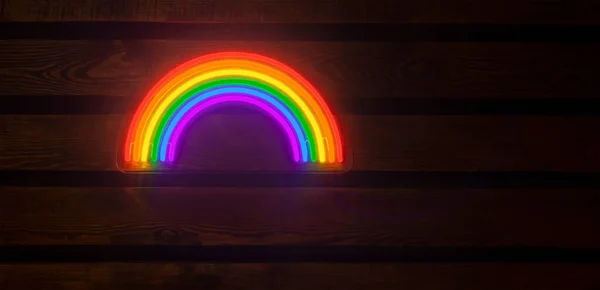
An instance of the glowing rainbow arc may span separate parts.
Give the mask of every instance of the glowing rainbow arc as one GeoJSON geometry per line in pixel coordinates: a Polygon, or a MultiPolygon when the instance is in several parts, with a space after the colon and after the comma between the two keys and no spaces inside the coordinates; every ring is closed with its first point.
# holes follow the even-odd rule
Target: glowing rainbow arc
{"type": "Polygon", "coordinates": [[[314,87],[298,73],[278,61],[256,54],[240,52],[222,52],[202,56],[191,60],[175,68],[161,79],[148,93],[138,108],[130,124],[125,143],[123,156],[126,163],[143,163],[175,162],[176,152],[182,133],[194,117],[211,107],[233,102],[243,103],[259,108],[277,122],[286,134],[291,147],[293,160],[300,163],[314,162],[321,163],[341,163],[344,159],[340,134],[335,118],[323,99],[314,87]]]}

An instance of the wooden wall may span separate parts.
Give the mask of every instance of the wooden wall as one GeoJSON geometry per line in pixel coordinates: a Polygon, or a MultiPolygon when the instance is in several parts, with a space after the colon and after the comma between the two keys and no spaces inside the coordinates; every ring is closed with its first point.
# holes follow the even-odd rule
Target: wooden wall
{"type": "Polygon", "coordinates": [[[118,1],[84,0],[63,1],[59,0],[2,0],[2,16],[5,21],[175,21],[202,22],[268,22],[272,23],[293,22],[311,23],[315,22],[328,23],[384,22],[449,23],[580,23],[592,24],[600,22],[596,13],[600,6],[596,1],[582,0],[571,0],[535,1],[531,0],[513,1],[490,0],[480,1],[459,0],[451,2],[440,0],[434,0],[426,2],[383,0],[376,3],[365,0],[344,1],[340,0],[130,0],[118,1]]]}
{"type": "MultiPolygon", "coordinates": [[[[0,0],[1,43],[0,47],[0,253],[0,283],[3,289],[268,289],[600,289],[599,245],[600,207],[599,92],[600,43],[593,34],[576,34],[583,31],[600,31],[600,2],[592,0],[548,1],[521,0],[449,1],[383,0],[379,1],[297,0],[137,0],[101,1],[0,0]],[[294,67],[317,86],[339,114],[353,152],[352,172],[330,179],[326,177],[262,176],[250,181],[239,176],[215,176],[194,181],[163,178],[159,187],[150,179],[123,179],[115,164],[120,126],[144,93],[167,69],[193,56],[225,49],[251,51],[270,55],[294,67]],[[219,253],[260,246],[273,246],[274,259],[263,247],[260,255],[238,261],[233,254],[181,261],[138,256],[139,263],[130,263],[114,249],[123,246],[161,246],[155,256],[167,257],[182,246],[217,246],[219,253]],[[248,23],[291,24],[289,31],[261,26],[267,36],[255,41],[176,37],[179,22],[203,25],[229,23],[243,31],[248,23]],[[402,34],[376,41],[345,39],[280,39],[289,32],[335,29],[364,29],[368,23],[380,23],[377,31],[406,31],[430,33],[428,41],[403,40],[402,34]],[[412,246],[426,257],[416,264],[409,254],[354,257],[372,250],[387,247],[412,246]],[[155,37],[122,36],[116,28],[151,27],[149,21],[164,25],[155,37]],[[324,246],[359,246],[334,262],[317,256],[324,246]],[[536,36],[531,28],[538,24],[559,24],[556,35],[547,29],[543,41],[521,41],[536,36]],[[83,252],[48,259],[51,250],[87,245],[83,252]],[[298,258],[297,251],[308,251],[314,261],[286,260],[286,254],[298,258]],[[61,29],[39,33],[50,22],[64,22],[61,29]],[[491,27],[492,41],[482,41],[481,28],[491,27]],[[14,246],[33,250],[22,256],[9,253],[14,246]],[[555,254],[567,249],[577,249],[576,254],[555,254]],[[93,252],[106,254],[106,259],[92,258],[93,252]],[[455,257],[445,260],[436,248],[455,257]],[[504,257],[489,255],[501,248],[504,257]],[[561,34],[579,41],[560,40],[561,34]],[[269,32],[281,35],[269,41],[269,32]],[[452,35],[440,34],[449,26],[452,35]],[[509,35],[494,40],[494,33],[509,35]],[[278,253],[275,246],[290,246],[278,253]]],[[[247,165],[270,154],[283,159],[282,143],[253,135],[269,124],[247,129],[243,124],[260,123],[260,115],[216,115],[206,123],[219,125],[202,133],[217,136],[225,127],[236,135],[213,139],[230,149],[253,142],[247,165]]],[[[202,152],[202,142],[189,142],[190,159],[202,152]]]]}

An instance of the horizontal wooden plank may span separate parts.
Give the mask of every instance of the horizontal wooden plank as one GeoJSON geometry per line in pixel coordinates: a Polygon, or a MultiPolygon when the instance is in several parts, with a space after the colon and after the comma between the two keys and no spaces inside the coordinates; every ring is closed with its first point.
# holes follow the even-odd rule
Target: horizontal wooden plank
{"type": "Polygon", "coordinates": [[[125,187],[184,187],[199,188],[222,187],[245,188],[313,188],[317,187],[336,188],[392,188],[415,189],[508,189],[522,188],[535,189],[600,189],[600,172],[573,172],[527,171],[523,172],[471,171],[362,171],[352,170],[343,173],[337,172],[326,174],[298,174],[298,172],[286,172],[218,171],[178,171],[173,174],[125,174],[120,171],[87,170],[83,171],[71,170],[0,170],[0,186],[13,187],[53,187],[90,188],[125,187]]]}
{"type": "MultiPolygon", "coordinates": [[[[600,117],[450,116],[370,116],[340,115],[353,162],[352,170],[448,171],[598,171],[600,167],[600,153],[597,149],[599,140],[597,132],[600,117]]],[[[0,148],[1,155],[0,170],[117,170],[116,164],[120,132],[125,120],[123,115],[57,116],[29,115],[1,115],[0,148]]],[[[206,116],[190,129],[189,136],[182,144],[180,159],[182,168],[213,170],[239,169],[272,170],[288,169],[288,146],[275,124],[260,114],[233,115],[213,114],[206,116]]]]}
{"type": "Polygon", "coordinates": [[[27,289],[107,289],[116,290],[137,288],[150,289],[243,289],[416,289],[432,290],[461,289],[568,290],[582,290],[595,289],[600,286],[600,269],[597,265],[520,264],[454,264],[450,265],[430,264],[409,265],[403,264],[218,264],[183,263],[132,264],[123,263],[101,264],[46,264],[0,265],[0,281],[6,290],[27,289]]]}
{"type": "Polygon", "coordinates": [[[420,190],[396,189],[267,188],[16,188],[0,187],[0,207],[2,215],[2,226],[0,230],[0,245],[196,245],[213,246],[254,245],[421,246],[519,246],[596,247],[600,242],[600,237],[595,234],[600,222],[600,213],[596,210],[600,201],[597,190],[555,189],[542,190],[522,189],[420,190]]]}
{"type": "MultiPolygon", "coordinates": [[[[558,98],[404,98],[398,97],[396,98],[347,98],[341,103],[336,103],[334,109],[337,114],[370,115],[477,115],[528,116],[600,116],[600,98],[578,98],[574,97],[558,98]]],[[[8,97],[0,97],[0,115],[78,115],[127,114],[136,110],[138,103],[134,103],[131,99],[118,96],[100,95],[54,95],[50,97],[46,95],[21,95],[8,97]]],[[[242,110],[228,110],[222,112],[229,114],[244,114],[249,113],[242,110]]]]}
{"type": "Polygon", "coordinates": [[[505,42],[528,43],[560,43],[564,44],[585,43],[600,43],[600,37],[596,34],[600,25],[530,24],[507,25],[503,24],[462,24],[402,23],[270,23],[196,23],[136,22],[124,22],[102,21],[100,22],[0,22],[0,39],[85,40],[183,40],[222,41],[316,41],[345,42],[352,41],[381,42],[423,42],[427,41],[450,42],[505,42]]]}
{"type": "Polygon", "coordinates": [[[442,22],[467,23],[471,22],[500,23],[526,22],[595,23],[600,22],[597,12],[600,8],[598,2],[593,0],[523,1],[511,0],[507,1],[495,0],[473,2],[464,0],[450,2],[441,0],[431,1],[411,1],[381,0],[376,4],[363,0],[342,1],[304,0],[244,0],[240,1],[226,0],[213,1],[193,0],[134,0],[111,2],[97,0],[79,1],[21,0],[19,1],[2,1],[0,19],[7,21],[113,21],[176,21],[199,22],[273,22],[281,23],[298,22],[442,22]]]}
{"type": "Polygon", "coordinates": [[[581,45],[499,43],[385,43],[281,42],[175,41],[91,41],[5,40],[0,42],[0,95],[103,95],[128,97],[133,101],[140,100],[155,82],[177,64],[202,54],[224,50],[240,50],[256,52],[271,56],[290,65],[313,82],[330,103],[342,103],[349,98],[537,98],[598,97],[600,90],[596,83],[596,68],[600,67],[599,44],[581,45]]]}

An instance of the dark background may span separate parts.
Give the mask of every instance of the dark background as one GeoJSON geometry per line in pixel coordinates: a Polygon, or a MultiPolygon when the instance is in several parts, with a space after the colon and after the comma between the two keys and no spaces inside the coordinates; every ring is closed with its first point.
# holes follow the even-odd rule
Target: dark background
{"type": "MultiPolygon", "coordinates": [[[[0,9],[0,284],[2,289],[406,289],[600,289],[600,194],[600,137],[600,83],[600,1],[590,0],[457,0],[453,1],[383,0],[376,1],[254,0],[79,0],[75,1],[1,0],[0,9]],[[115,166],[120,129],[148,89],[173,66],[194,56],[222,50],[244,50],[268,55],[290,65],[314,83],[337,113],[355,161],[349,174],[331,176],[300,176],[286,173],[254,176],[232,174],[126,177],[115,166]]],[[[188,163],[204,162],[217,169],[232,164],[227,152],[236,157],[237,167],[257,169],[280,168],[288,148],[271,123],[259,114],[217,112],[195,126],[193,136],[209,136],[209,144],[196,137],[185,142],[188,163]]]]}

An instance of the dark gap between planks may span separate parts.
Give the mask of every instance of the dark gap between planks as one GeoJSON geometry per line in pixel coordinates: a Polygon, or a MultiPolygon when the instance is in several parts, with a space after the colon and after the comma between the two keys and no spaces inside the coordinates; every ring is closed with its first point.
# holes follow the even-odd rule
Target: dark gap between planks
{"type": "Polygon", "coordinates": [[[420,171],[411,172],[389,171],[351,171],[340,174],[260,173],[187,173],[127,175],[119,171],[51,171],[5,170],[0,172],[0,186],[53,187],[245,187],[322,187],[343,188],[347,187],[358,188],[439,188],[443,189],[462,188],[600,188],[600,173],[582,172],[446,172],[420,171]]]}
{"type": "Polygon", "coordinates": [[[429,41],[442,42],[446,41],[459,42],[467,41],[490,42],[541,42],[586,43],[600,42],[600,25],[550,24],[488,24],[398,23],[394,24],[378,23],[334,23],[330,24],[312,23],[299,24],[295,23],[282,24],[270,23],[256,24],[244,23],[238,24],[216,23],[175,23],[153,22],[2,22],[0,26],[0,39],[59,39],[68,40],[91,39],[127,39],[216,40],[297,41],[429,41]]]}
{"type": "Polygon", "coordinates": [[[51,262],[56,263],[83,262],[201,262],[245,263],[266,262],[305,262],[350,263],[373,262],[432,263],[564,263],[600,263],[600,248],[567,248],[526,246],[514,247],[428,247],[411,246],[401,247],[337,246],[195,246],[147,245],[122,245],[100,246],[95,245],[65,246],[57,245],[55,246],[0,246],[0,263],[11,263],[51,262]]]}
{"type": "MultiPolygon", "coordinates": [[[[516,99],[498,98],[454,98],[450,99],[430,98],[368,98],[349,98],[335,107],[334,112],[361,115],[537,115],[560,116],[595,116],[600,115],[600,99],[584,98],[520,98],[516,99]]],[[[133,113],[140,101],[118,96],[100,95],[59,95],[55,96],[41,95],[8,95],[0,97],[0,114],[62,115],[111,114],[120,114],[133,113]]],[[[224,114],[248,114],[248,110],[227,110],[224,114]]]]}

